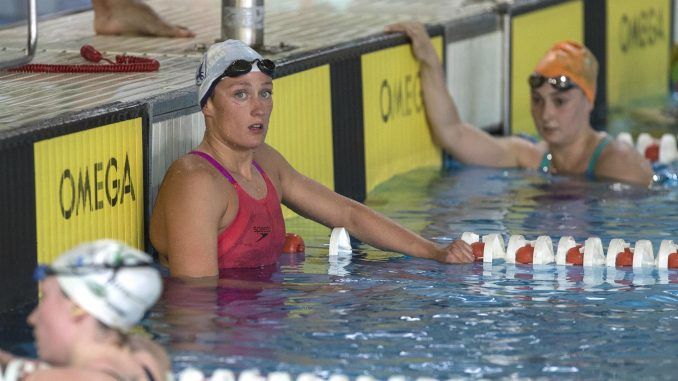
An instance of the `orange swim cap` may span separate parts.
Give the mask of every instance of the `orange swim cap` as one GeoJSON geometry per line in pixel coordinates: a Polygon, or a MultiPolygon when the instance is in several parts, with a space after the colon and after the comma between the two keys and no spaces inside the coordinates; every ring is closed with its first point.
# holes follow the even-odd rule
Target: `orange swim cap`
{"type": "Polygon", "coordinates": [[[598,71],[598,63],[595,57],[586,47],[579,43],[567,40],[556,43],[544,56],[537,65],[534,72],[545,77],[554,77],[564,75],[570,78],[576,85],[580,87],[589,101],[594,103],[596,88],[596,82],[598,71]]]}

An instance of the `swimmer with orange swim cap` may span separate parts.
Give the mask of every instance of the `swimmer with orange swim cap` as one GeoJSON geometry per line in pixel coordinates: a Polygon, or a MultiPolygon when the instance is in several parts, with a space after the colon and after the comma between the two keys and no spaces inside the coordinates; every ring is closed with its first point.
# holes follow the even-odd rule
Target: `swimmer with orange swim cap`
{"type": "Polygon", "coordinates": [[[538,132],[543,140],[536,143],[517,137],[494,137],[462,120],[453,99],[448,91],[442,66],[423,25],[415,22],[405,22],[386,26],[388,32],[405,32],[412,41],[413,54],[421,65],[421,82],[428,119],[436,139],[443,149],[463,163],[493,167],[518,167],[542,170],[547,172],[571,175],[584,175],[591,179],[605,179],[646,186],[652,182],[653,174],[650,164],[628,144],[614,141],[603,132],[597,132],[591,127],[589,119],[594,106],[598,68],[598,61],[585,46],[573,41],[558,42],[550,48],[539,62],[528,79],[531,91],[531,113],[538,132]]]}
{"type": "Polygon", "coordinates": [[[124,380],[157,381],[166,380],[171,369],[169,360],[163,349],[147,338],[129,333],[130,329],[137,324],[154,304],[162,292],[162,279],[150,256],[121,242],[110,240],[100,240],[80,245],[64,253],[51,264],[38,266],[33,277],[39,282],[42,296],[39,304],[28,317],[28,323],[32,326],[39,360],[20,359],[0,350],[0,360],[5,380],[124,380]]]}

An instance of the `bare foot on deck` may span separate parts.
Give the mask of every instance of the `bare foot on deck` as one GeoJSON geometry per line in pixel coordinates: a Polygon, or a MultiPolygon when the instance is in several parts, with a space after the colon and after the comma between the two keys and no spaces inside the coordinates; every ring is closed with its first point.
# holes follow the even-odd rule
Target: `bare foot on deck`
{"type": "Polygon", "coordinates": [[[94,29],[97,34],[110,35],[131,34],[164,37],[193,37],[196,35],[192,31],[182,26],[173,25],[168,23],[162,18],[149,6],[139,0],[92,0],[95,17],[94,18],[94,29]]]}

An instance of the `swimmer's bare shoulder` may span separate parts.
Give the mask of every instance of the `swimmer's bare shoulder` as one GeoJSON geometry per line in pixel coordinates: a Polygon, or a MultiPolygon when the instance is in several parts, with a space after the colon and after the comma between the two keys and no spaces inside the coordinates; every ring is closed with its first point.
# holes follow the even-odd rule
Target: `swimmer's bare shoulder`
{"type": "Polygon", "coordinates": [[[265,143],[256,149],[254,158],[258,164],[262,167],[269,177],[278,191],[279,196],[281,194],[280,190],[282,182],[286,175],[289,175],[291,171],[296,172],[281,153],[272,147],[265,143]]]}
{"type": "Polygon", "coordinates": [[[189,154],[178,159],[169,167],[161,184],[151,217],[150,228],[150,236],[153,246],[161,253],[168,253],[168,242],[173,230],[173,225],[179,224],[183,228],[187,229],[194,224],[213,223],[215,227],[218,226],[230,203],[237,199],[237,195],[234,189],[223,176],[211,164],[201,157],[189,154]]]}
{"type": "Polygon", "coordinates": [[[543,154],[549,149],[545,141],[540,141],[536,143],[519,136],[509,136],[497,138],[501,140],[506,140],[515,158],[515,166],[520,168],[537,169],[542,159],[543,154]]]}
{"type": "Polygon", "coordinates": [[[653,172],[650,163],[631,146],[623,142],[612,140],[601,153],[595,171],[597,177],[626,182],[642,186],[647,186],[652,182],[653,172]]]}
{"type": "MultiPolygon", "coordinates": [[[[79,381],[109,381],[113,379],[111,374],[96,369],[92,369],[69,367],[64,367],[62,368],[51,368],[34,372],[25,376],[20,380],[25,381],[54,381],[58,380],[79,381]]],[[[160,378],[160,380],[164,380],[166,378],[160,378]]]]}
{"type": "Polygon", "coordinates": [[[83,381],[110,380],[111,376],[109,375],[91,370],[80,369],[76,368],[49,368],[51,369],[40,370],[25,376],[20,380],[25,381],[51,381],[58,380],[83,381]]]}
{"type": "Polygon", "coordinates": [[[173,162],[167,171],[161,184],[156,202],[156,208],[160,208],[159,212],[162,212],[164,207],[169,200],[184,202],[191,202],[191,200],[200,200],[202,196],[213,197],[212,201],[217,202],[228,197],[219,197],[219,194],[224,194],[230,188],[232,192],[232,187],[224,187],[224,178],[210,163],[203,158],[196,155],[187,154],[173,162]]]}
{"type": "Polygon", "coordinates": [[[171,363],[167,354],[163,348],[159,345],[147,338],[138,336],[131,336],[129,342],[133,357],[140,365],[145,367],[152,372],[156,380],[162,380],[165,375],[171,370],[171,363]]]}

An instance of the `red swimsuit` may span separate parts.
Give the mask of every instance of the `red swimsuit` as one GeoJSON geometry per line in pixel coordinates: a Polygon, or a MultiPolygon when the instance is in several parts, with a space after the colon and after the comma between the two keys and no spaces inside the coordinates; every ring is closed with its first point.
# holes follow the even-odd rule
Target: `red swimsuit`
{"type": "Polygon", "coordinates": [[[259,267],[276,263],[281,253],[285,240],[285,227],[279,200],[275,188],[262,168],[256,162],[252,162],[265,181],[267,188],[267,195],[262,199],[258,200],[249,195],[237,182],[226,169],[207,153],[195,151],[189,153],[203,157],[225,176],[236,190],[239,204],[237,215],[233,221],[218,237],[218,257],[219,269],[259,267]]]}

